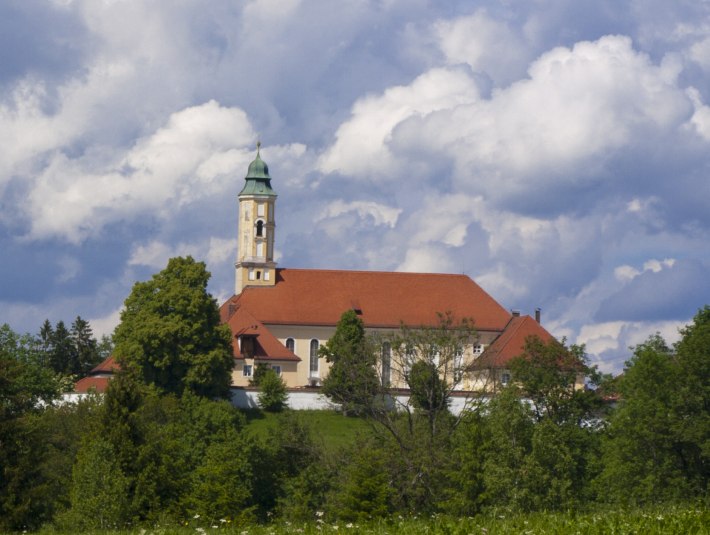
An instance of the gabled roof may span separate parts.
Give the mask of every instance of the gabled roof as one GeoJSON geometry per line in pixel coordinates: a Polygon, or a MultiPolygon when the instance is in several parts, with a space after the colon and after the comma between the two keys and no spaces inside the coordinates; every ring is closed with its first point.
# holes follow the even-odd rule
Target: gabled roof
{"type": "Polygon", "coordinates": [[[255,338],[254,359],[259,360],[301,361],[301,359],[288,349],[266,328],[262,322],[256,319],[245,307],[241,306],[235,310],[226,322],[229,326],[233,336],[232,344],[235,358],[243,359],[244,357],[239,348],[238,339],[241,336],[251,336],[255,338]]]}
{"type": "Polygon", "coordinates": [[[103,373],[111,373],[120,369],[120,367],[112,355],[107,358],[95,367],[89,372],[89,375],[95,375],[103,373]]]}
{"type": "Polygon", "coordinates": [[[499,331],[507,325],[512,316],[467,275],[301,269],[277,269],[275,286],[246,287],[240,294],[229,299],[220,309],[224,322],[235,309],[244,307],[264,324],[335,326],[345,310],[354,309],[359,312],[366,327],[398,328],[402,322],[411,326],[436,326],[439,322],[437,313],[451,312],[456,319],[472,318],[477,329],[499,331]]]}
{"type": "Polygon", "coordinates": [[[510,321],[501,334],[485,351],[477,360],[475,364],[476,367],[487,367],[498,368],[505,367],[509,361],[515,357],[520,356],[524,350],[526,339],[531,336],[536,336],[546,343],[550,341],[553,337],[544,327],[528,315],[525,316],[513,316],[510,321]]]}

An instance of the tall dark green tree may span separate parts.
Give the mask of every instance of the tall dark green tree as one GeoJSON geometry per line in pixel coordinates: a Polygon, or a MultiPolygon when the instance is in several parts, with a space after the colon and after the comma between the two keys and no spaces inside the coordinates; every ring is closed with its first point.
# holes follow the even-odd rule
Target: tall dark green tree
{"type": "Polygon", "coordinates": [[[326,344],[321,347],[320,353],[331,365],[328,375],[323,382],[322,390],[324,395],[339,405],[345,413],[361,413],[372,404],[373,399],[379,393],[379,387],[376,370],[376,358],[373,346],[365,333],[363,322],[352,309],[343,313],[336,327],[336,331],[326,344]]]}
{"type": "Polygon", "coordinates": [[[145,383],[154,385],[165,392],[173,392],[180,395],[185,389],[207,397],[228,397],[233,365],[231,334],[228,327],[220,324],[216,301],[207,291],[209,276],[204,263],[195,261],[191,257],[170,259],[166,268],[147,281],[135,283],[121,314],[121,321],[114,333],[115,354],[122,365],[136,367],[145,383]]]}
{"type": "Polygon", "coordinates": [[[91,327],[87,321],[78,316],[71,325],[70,335],[73,346],[74,356],[70,373],[75,375],[84,376],[95,366],[101,361],[99,353],[97,341],[93,335],[91,327]]]}
{"type": "Polygon", "coordinates": [[[52,333],[51,340],[51,347],[50,362],[53,370],[58,373],[67,375],[75,373],[72,371],[78,368],[78,356],[71,335],[64,322],[60,320],[56,325],[52,333]]]}

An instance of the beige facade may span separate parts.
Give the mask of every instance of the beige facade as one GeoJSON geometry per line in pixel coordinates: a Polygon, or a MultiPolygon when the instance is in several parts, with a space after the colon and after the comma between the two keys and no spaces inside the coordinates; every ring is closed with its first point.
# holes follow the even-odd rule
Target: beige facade
{"type": "MultiPolygon", "coordinates": [[[[324,358],[320,357],[318,351],[334,334],[335,326],[282,325],[264,325],[287,349],[293,347],[293,352],[300,358],[300,362],[280,361],[276,359],[269,360],[268,365],[277,368],[288,388],[299,388],[309,386],[320,386],[329,373],[330,365],[324,358]]],[[[406,357],[399,355],[396,349],[389,348],[389,370],[383,370],[381,362],[385,361],[380,353],[378,372],[380,379],[389,377],[388,384],[393,388],[407,389],[406,376],[407,369],[406,357]]],[[[477,332],[477,337],[463,352],[460,363],[456,363],[455,368],[466,369],[477,360],[498,335],[498,332],[477,332]]],[[[234,386],[242,387],[249,386],[249,381],[259,359],[245,358],[237,361],[232,377],[234,386]]],[[[457,390],[489,389],[487,372],[474,371],[463,373],[457,386],[457,390]]],[[[390,329],[367,329],[367,333],[383,339],[394,332],[390,329]]],[[[387,347],[379,347],[380,352],[387,351],[387,347]]]]}

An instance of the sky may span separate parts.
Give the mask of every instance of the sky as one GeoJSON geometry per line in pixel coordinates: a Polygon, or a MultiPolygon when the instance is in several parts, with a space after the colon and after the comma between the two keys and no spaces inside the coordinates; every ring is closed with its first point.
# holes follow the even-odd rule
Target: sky
{"type": "Polygon", "coordinates": [[[238,195],[258,139],[277,194],[276,259],[280,267],[467,273],[504,306],[530,315],[540,306],[543,323],[555,336],[586,346],[590,361],[606,372],[619,372],[633,347],[657,331],[670,342],[710,298],[710,8],[708,0],[535,0],[462,1],[410,0],[176,0],[169,2],[114,0],[5,0],[0,3],[0,318],[18,332],[38,332],[43,320],[71,322],[77,315],[89,320],[96,334],[111,333],[133,284],[163,269],[170,257],[187,254],[205,262],[212,275],[209,289],[220,303],[233,293],[238,195]]]}

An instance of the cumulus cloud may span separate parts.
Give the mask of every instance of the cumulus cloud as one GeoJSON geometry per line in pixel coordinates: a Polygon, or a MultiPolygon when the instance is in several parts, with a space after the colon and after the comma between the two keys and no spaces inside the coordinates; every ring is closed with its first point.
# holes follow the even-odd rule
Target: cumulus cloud
{"type": "Polygon", "coordinates": [[[494,19],[483,9],[479,9],[474,14],[450,20],[439,20],[434,25],[435,38],[449,64],[467,63],[475,71],[484,73],[492,79],[496,86],[505,86],[523,76],[529,60],[530,49],[526,44],[517,31],[513,30],[506,22],[494,19]]]}
{"type": "Polygon", "coordinates": [[[213,100],[202,105],[188,108],[172,115],[166,125],[147,138],[140,139],[123,157],[95,162],[92,154],[74,160],[63,154],[56,154],[37,180],[28,197],[31,222],[30,238],[58,236],[76,243],[99,232],[108,223],[129,220],[139,214],[150,213],[167,218],[175,208],[225,187],[216,179],[228,172],[241,172],[251,159],[251,151],[243,148],[256,138],[245,112],[239,109],[222,107],[213,100]]]}
{"type": "Polygon", "coordinates": [[[459,105],[472,102],[478,98],[478,91],[474,80],[464,71],[457,69],[434,69],[414,79],[410,85],[389,88],[381,96],[369,96],[357,101],[353,107],[350,118],[337,129],[335,143],[326,150],[319,160],[318,167],[324,173],[338,172],[360,178],[364,178],[374,175],[380,177],[388,174],[395,176],[396,162],[387,146],[395,126],[410,117],[422,117],[436,110],[453,108],[459,105]]]}

